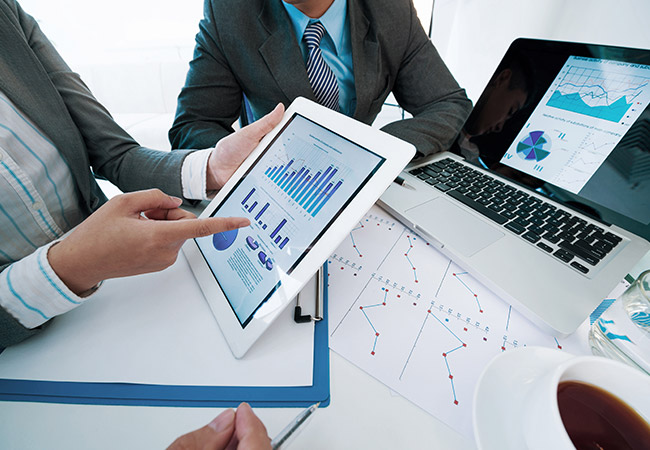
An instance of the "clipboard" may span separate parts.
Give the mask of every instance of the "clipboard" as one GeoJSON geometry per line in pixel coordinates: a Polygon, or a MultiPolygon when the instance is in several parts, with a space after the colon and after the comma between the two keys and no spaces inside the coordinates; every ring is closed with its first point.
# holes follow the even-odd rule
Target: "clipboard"
{"type": "MultiPolygon", "coordinates": [[[[106,383],[0,379],[0,401],[39,402],[48,403],[136,406],[195,407],[235,407],[241,402],[247,402],[254,407],[305,407],[320,401],[323,408],[329,405],[330,397],[328,329],[327,319],[315,322],[314,334],[313,382],[311,386],[280,387],[246,386],[204,386],[162,385],[127,383],[106,383]]],[[[323,316],[327,317],[328,296],[327,287],[327,262],[322,269],[322,286],[323,316]]]]}

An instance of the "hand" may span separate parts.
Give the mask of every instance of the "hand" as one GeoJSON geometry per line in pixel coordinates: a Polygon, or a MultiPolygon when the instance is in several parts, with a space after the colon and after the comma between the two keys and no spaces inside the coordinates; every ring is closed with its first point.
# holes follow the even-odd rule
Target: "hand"
{"type": "Polygon", "coordinates": [[[222,450],[226,449],[251,450],[271,450],[270,440],[265,427],[258,417],[254,414],[250,406],[246,403],[241,403],[237,409],[236,413],[231,409],[224,411],[209,424],[199,429],[177,438],[167,450],[184,450],[205,449],[222,450]]]}
{"type": "Polygon", "coordinates": [[[228,180],[246,158],[259,143],[265,135],[269,133],[281,120],[284,112],[284,105],[278,104],[273,111],[255,122],[228,136],[219,141],[214,149],[211,153],[208,162],[207,179],[206,186],[208,191],[212,191],[220,189],[228,180]]]}
{"type": "Polygon", "coordinates": [[[189,238],[208,236],[216,233],[249,225],[250,221],[244,218],[214,218],[196,219],[194,215],[178,208],[183,200],[171,197],[156,189],[116,196],[85,220],[68,236],[49,250],[48,259],[52,268],[62,281],[77,295],[90,289],[104,279],[134,275],[162,270],[174,263],[182,244],[189,238]]]}

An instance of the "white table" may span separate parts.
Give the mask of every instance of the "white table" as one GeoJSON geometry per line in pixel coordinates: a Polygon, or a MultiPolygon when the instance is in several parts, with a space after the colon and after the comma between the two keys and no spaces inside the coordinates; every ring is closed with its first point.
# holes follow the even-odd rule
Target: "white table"
{"type": "MultiPolygon", "coordinates": [[[[318,411],[290,446],[295,449],[392,449],[405,448],[474,449],[476,444],[457,433],[407,400],[391,393],[389,389],[333,352],[331,356],[331,406],[318,411]]],[[[0,447],[9,449],[34,449],[38,448],[59,449],[91,448],[96,449],[132,449],[165,448],[178,436],[206,424],[222,410],[214,408],[182,408],[69,405],[34,403],[2,402],[0,406],[0,447]]],[[[255,410],[264,422],[271,437],[280,431],[300,410],[276,408],[260,409],[255,410]]]]}

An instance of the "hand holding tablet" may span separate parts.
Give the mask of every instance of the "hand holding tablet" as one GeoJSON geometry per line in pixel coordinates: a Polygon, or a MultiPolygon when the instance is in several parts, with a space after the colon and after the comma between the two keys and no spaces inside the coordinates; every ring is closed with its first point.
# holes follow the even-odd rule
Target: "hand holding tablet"
{"type": "Polygon", "coordinates": [[[188,241],[183,250],[235,357],[242,357],[255,341],[282,311],[411,159],[416,151],[412,145],[303,98],[298,98],[290,106],[279,125],[265,137],[229,180],[200,217],[247,217],[251,222],[251,226],[188,241]]]}

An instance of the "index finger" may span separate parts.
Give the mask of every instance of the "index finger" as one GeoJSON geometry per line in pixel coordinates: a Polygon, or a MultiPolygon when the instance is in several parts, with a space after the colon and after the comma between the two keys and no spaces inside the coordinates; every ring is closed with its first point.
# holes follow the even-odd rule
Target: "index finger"
{"type": "Polygon", "coordinates": [[[248,226],[250,225],[250,219],[239,217],[229,217],[221,218],[211,217],[213,218],[194,219],[190,219],[175,221],[166,221],[156,222],[156,225],[164,228],[170,240],[185,240],[193,238],[208,236],[218,233],[248,226]]]}

